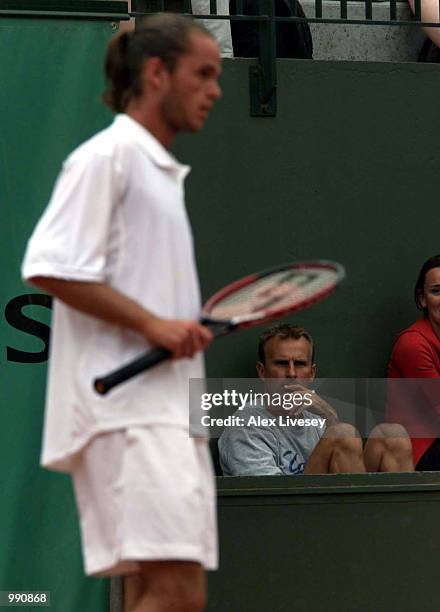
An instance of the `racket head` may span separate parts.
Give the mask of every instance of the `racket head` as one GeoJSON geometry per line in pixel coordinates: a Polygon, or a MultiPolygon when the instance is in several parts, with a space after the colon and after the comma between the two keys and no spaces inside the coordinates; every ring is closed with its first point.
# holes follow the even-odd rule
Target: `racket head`
{"type": "Polygon", "coordinates": [[[290,263],[249,275],[234,282],[215,293],[206,303],[202,311],[202,320],[206,321],[228,323],[231,329],[235,329],[259,325],[305,309],[325,299],[333,293],[338,285],[345,277],[345,271],[342,265],[333,261],[320,260],[290,263]]]}

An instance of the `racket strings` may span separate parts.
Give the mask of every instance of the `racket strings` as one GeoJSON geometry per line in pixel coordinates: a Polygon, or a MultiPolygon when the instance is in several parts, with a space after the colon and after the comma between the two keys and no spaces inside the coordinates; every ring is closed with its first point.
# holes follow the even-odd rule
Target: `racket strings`
{"type": "Polygon", "coordinates": [[[291,269],[272,273],[255,280],[249,284],[238,289],[227,295],[211,306],[208,314],[211,319],[221,320],[242,317],[247,314],[252,315],[262,312],[292,308],[297,304],[308,300],[328,289],[333,288],[337,279],[337,273],[330,269],[311,270],[303,269],[291,269]]]}

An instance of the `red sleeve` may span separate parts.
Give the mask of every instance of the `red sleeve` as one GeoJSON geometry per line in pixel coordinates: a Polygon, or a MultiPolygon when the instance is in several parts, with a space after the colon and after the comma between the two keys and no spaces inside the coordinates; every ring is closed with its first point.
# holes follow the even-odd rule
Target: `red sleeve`
{"type": "Polygon", "coordinates": [[[418,333],[403,333],[398,339],[395,344],[393,350],[389,367],[389,375],[405,378],[438,378],[440,374],[437,368],[436,360],[434,350],[426,339],[418,333]]]}

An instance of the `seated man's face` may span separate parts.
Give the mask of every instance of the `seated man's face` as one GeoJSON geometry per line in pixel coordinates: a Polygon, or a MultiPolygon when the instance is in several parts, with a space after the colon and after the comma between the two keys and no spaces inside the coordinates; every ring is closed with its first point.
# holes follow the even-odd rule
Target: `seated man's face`
{"type": "Polygon", "coordinates": [[[257,362],[257,371],[260,378],[265,379],[269,378],[284,379],[299,379],[303,382],[314,379],[316,369],[316,365],[312,363],[312,346],[306,338],[302,337],[298,339],[291,338],[285,339],[278,337],[273,337],[265,344],[265,363],[257,362]]]}

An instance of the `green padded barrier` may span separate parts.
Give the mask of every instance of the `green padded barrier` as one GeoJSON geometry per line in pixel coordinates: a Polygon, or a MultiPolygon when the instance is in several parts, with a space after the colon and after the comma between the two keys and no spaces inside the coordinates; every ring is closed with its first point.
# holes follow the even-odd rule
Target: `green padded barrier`
{"type": "Polygon", "coordinates": [[[227,478],[219,479],[220,572],[210,574],[208,612],[240,611],[265,612],[370,612],[374,610],[392,612],[412,612],[431,609],[438,597],[438,544],[440,540],[438,517],[440,509],[440,481],[436,473],[395,474],[303,476],[295,477],[227,478]]]}

